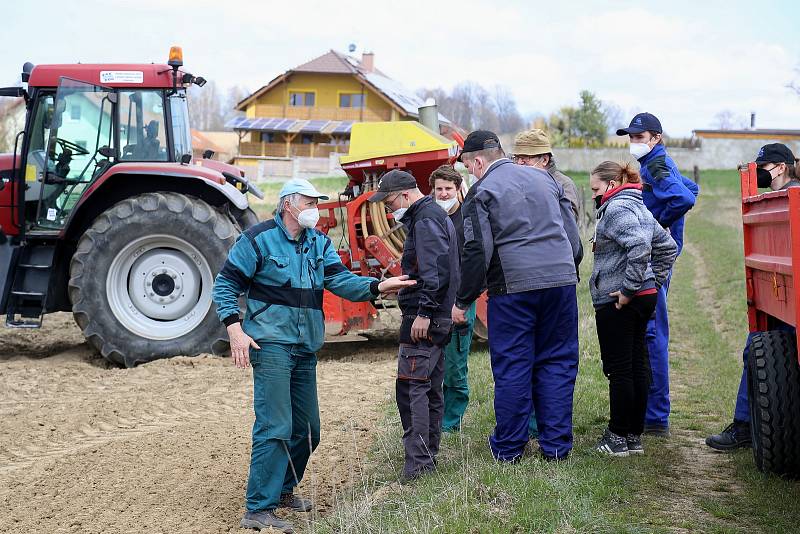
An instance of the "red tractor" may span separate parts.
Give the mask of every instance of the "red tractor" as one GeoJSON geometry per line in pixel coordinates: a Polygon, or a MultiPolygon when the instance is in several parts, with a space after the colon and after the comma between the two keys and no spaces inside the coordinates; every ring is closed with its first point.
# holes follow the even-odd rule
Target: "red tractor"
{"type": "Polygon", "coordinates": [[[749,327],[752,334],[747,369],[753,451],[758,470],[800,478],[800,364],[798,360],[798,332],[796,328],[800,323],[800,257],[800,187],[792,187],[786,190],[758,194],[755,162],[740,168],[741,179],[744,249],[749,327]]]}
{"type": "Polygon", "coordinates": [[[213,281],[238,233],[258,220],[249,207],[247,193],[262,196],[238,168],[209,159],[193,162],[186,89],[192,84],[202,86],[206,81],[183,70],[182,51],[174,46],[167,64],[39,65],[24,64],[22,78],[27,87],[0,88],[0,96],[25,98],[26,108],[25,129],[17,135],[13,154],[0,155],[0,227],[0,308],[9,327],[39,327],[43,313],[71,311],[87,339],[107,360],[126,366],[179,354],[226,351],[228,339],[213,310],[211,295],[213,281]]]}

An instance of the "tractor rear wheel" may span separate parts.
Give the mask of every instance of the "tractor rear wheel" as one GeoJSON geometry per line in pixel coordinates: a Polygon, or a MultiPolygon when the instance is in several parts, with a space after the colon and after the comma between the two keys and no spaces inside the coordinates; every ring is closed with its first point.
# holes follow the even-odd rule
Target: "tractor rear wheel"
{"type": "Polygon", "coordinates": [[[753,450],[756,466],[761,471],[794,477],[800,476],[800,368],[798,361],[795,332],[768,331],[754,335],[751,340],[748,364],[749,398],[753,450]]]}
{"type": "Polygon", "coordinates": [[[69,293],[75,319],[90,343],[108,360],[127,367],[173,355],[195,355],[203,352],[220,353],[227,349],[227,334],[217,318],[211,299],[213,282],[239,232],[229,218],[201,200],[179,194],[163,192],[145,194],[122,201],[101,214],[80,239],[70,265],[69,293]]]}
{"type": "Polygon", "coordinates": [[[252,208],[249,207],[242,210],[235,207],[231,207],[232,214],[241,232],[259,223],[259,218],[252,208]]]}

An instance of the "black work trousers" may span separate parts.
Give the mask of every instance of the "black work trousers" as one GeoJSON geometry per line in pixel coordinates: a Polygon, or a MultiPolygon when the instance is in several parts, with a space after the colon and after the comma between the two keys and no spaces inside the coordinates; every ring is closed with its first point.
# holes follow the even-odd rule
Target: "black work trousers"
{"type": "Polygon", "coordinates": [[[424,341],[416,344],[400,344],[398,361],[398,376],[396,382],[396,399],[404,432],[403,437],[405,456],[403,475],[408,478],[413,478],[434,469],[441,437],[441,427],[444,405],[443,401],[444,353],[442,347],[424,341]]]}
{"type": "Polygon", "coordinates": [[[657,300],[657,294],[637,296],[627,305],[618,310],[613,303],[595,309],[597,330],[600,348],[603,371],[609,382],[610,418],[608,427],[614,433],[621,436],[629,434],[640,435],[643,431],[650,376],[649,359],[645,337],[648,320],[654,312],[657,300]]]}

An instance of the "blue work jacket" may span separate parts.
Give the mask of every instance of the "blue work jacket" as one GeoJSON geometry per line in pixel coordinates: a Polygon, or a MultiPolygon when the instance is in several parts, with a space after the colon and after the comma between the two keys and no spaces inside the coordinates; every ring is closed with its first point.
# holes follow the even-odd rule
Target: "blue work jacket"
{"type": "Polygon", "coordinates": [[[299,345],[310,352],[315,352],[323,346],[325,329],[322,307],[324,289],[350,301],[368,301],[378,296],[378,279],[355,275],[343,265],[335,247],[327,236],[315,229],[305,229],[296,240],[287,231],[279,214],[274,219],[262,222],[243,232],[230,250],[227,260],[215,280],[213,297],[220,320],[228,325],[240,320],[239,296],[246,294],[246,311],[242,327],[245,332],[257,342],[299,345]]]}

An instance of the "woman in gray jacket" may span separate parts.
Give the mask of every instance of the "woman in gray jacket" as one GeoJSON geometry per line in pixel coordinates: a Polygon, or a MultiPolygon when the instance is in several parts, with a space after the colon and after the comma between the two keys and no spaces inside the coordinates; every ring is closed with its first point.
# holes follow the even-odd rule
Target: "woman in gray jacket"
{"type": "Polygon", "coordinates": [[[593,247],[594,265],[589,284],[594,307],[603,371],[609,381],[610,417],[608,427],[595,448],[599,452],[615,456],[627,456],[631,453],[644,453],[640,437],[643,430],[650,374],[645,334],[648,320],[655,310],[658,289],[666,278],[677,256],[677,246],[667,231],[658,224],[643,203],[640,175],[630,166],[607,161],[597,166],[590,175],[590,185],[597,209],[597,221],[593,247]]]}

